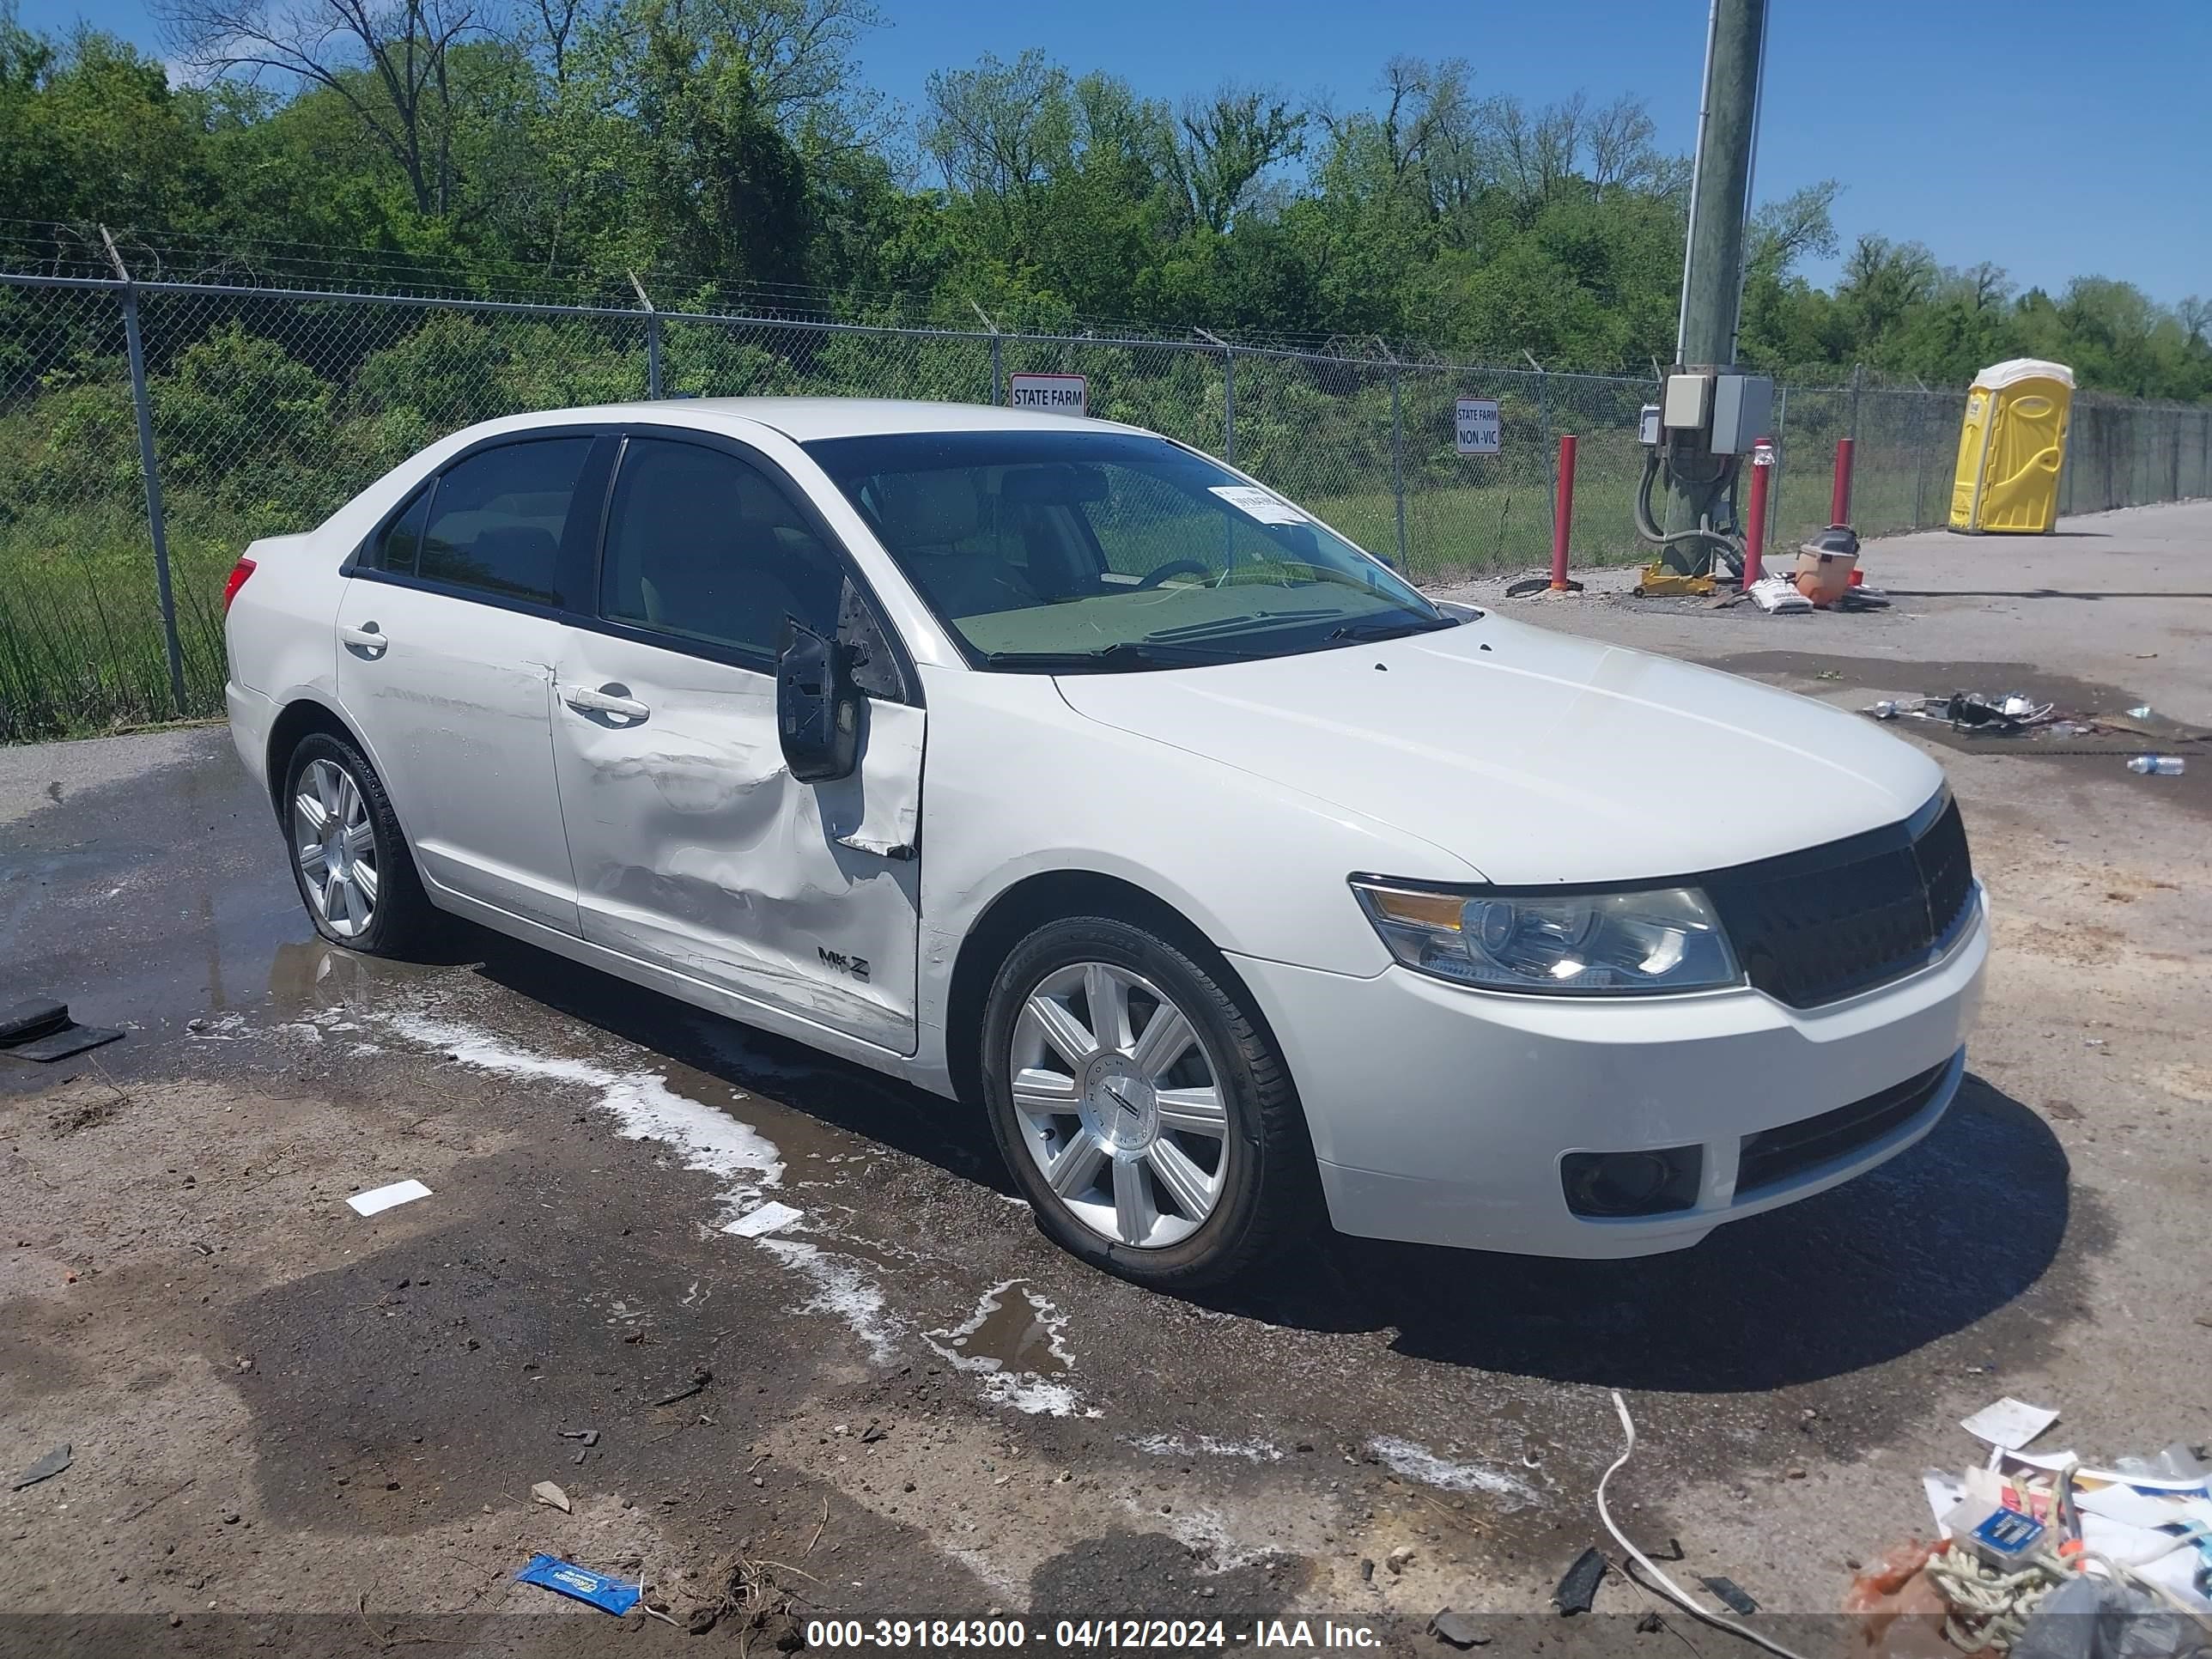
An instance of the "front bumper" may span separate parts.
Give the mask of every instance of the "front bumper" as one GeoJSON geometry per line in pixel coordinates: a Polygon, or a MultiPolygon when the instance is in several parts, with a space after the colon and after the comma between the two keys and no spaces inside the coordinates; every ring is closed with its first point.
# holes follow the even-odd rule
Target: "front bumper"
{"type": "Polygon", "coordinates": [[[1570,1000],[1473,994],[1397,967],[1366,979],[1246,957],[1233,958],[1281,1044],[1305,1109],[1334,1227],[1359,1236],[1549,1256],[1606,1258],[1655,1253],[1693,1245],[1718,1224],[1808,1197],[1893,1157],[1929,1132],[1955,1096],[1964,1071],[1963,1045],[1979,1006],[1988,945],[1987,914],[1978,891],[1971,924],[1943,960],[1901,980],[1817,1010],[1794,1010],[1756,990],[1651,1000],[1570,1000]],[[1703,1148],[1695,1207],[1653,1217],[1613,1218],[1576,1214],[1563,1191],[1560,1161],[1571,1152],[1655,1150],[1690,1145],[1703,1148]],[[1744,1138],[1853,1106],[1931,1071],[1938,1073],[1918,1109],[1831,1157],[1739,1193],[1744,1138]]]}

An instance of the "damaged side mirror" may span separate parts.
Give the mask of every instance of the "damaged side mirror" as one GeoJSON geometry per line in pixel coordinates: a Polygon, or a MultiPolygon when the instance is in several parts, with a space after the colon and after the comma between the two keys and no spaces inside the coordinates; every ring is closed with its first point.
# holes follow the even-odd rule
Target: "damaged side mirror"
{"type": "Polygon", "coordinates": [[[782,753],[794,779],[811,785],[851,776],[858,764],[864,699],[852,680],[848,647],[823,638],[787,617],[779,633],[776,677],[777,727],[782,753]]]}

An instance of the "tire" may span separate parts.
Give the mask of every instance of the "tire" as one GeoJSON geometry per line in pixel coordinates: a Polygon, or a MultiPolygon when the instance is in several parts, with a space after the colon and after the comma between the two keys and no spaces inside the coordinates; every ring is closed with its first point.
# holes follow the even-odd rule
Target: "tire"
{"type": "Polygon", "coordinates": [[[1313,1153],[1289,1072],[1269,1036],[1217,971],[1146,927],[1114,917],[1085,916],[1048,922],[1022,939],[1000,967],[986,1006],[982,1076],[988,1112],[1006,1164],[1046,1234],[1074,1255],[1133,1282],[1166,1291],[1202,1290],[1248,1276],[1313,1228],[1323,1212],[1313,1153]],[[1172,1012],[1183,1017],[1189,1036],[1155,1021],[1172,1012]]]}
{"type": "Polygon", "coordinates": [[[406,956],[433,939],[439,915],[429,903],[385,790],[373,767],[349,739],[326,732],[313,732],[301,740],[287,760],[279,811],[293,873],[303,904],[321,938],[347,949],[374,956],[406,956]],[[308,812],[313,803],[350,833],[325,835],[308,812]]]}

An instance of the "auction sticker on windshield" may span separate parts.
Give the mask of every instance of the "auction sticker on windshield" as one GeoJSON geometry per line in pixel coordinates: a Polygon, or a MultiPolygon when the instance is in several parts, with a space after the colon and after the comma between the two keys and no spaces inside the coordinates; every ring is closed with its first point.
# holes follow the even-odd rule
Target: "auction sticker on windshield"
{"type": "Polygon", "coordinates": [[[1010,407],[1083,416],[1087,414],[1087,380],[1085,375],[1070,374],[1014,374],[1009,377],[1009,404],[1010,407]]]}
{"type": "Polygon", "coordinates": [[[1209,492],[1263,524],[1294,525],[1309,523],[1309,517],[1297,507],[1269,491],[1255,486],[1211,486],[1209,492]]]}

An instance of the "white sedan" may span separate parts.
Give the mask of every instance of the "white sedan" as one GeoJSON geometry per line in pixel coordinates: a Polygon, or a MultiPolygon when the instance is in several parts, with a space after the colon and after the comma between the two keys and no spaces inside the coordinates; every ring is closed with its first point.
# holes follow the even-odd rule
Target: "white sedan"
{"type": "Polygon", "coordinates": [[[1240,1273],[1322,1218],[1352,1234],[1568,1257],[1654,1253],[1846,1181],[1925,1135],[1958,1091],[1989,935],[1960,817],[1931,759],[1861,720],[1738,678],[1431,601],[1292,502],[1189,447],[1125,425],[987,408],[830,398],[656,403],[511,417],[459,432],[394,469],[311,532],[256,542],[228,593],[228,708],[240,754],[269,789],[313,925],[354,950],[404,952],[446,912],[984,1109],[1042,1227],[1072,1252],[1143,1283],[1191,1287],[1240,1273]]]}

